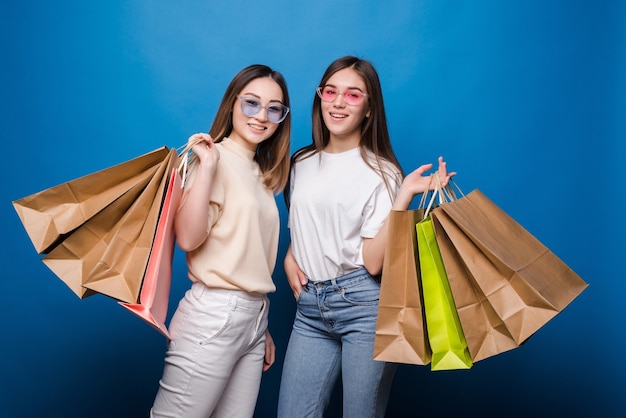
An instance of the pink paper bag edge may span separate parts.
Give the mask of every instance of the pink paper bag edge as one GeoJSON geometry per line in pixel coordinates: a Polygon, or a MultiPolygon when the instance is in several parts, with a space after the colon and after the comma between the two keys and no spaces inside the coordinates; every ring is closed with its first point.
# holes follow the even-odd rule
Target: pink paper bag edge
{"type": "Polygon", "coordinates": [[[169,299],[172,271],[172,266],[175,238],[173,223],[174,215],[182,195],[181,178],[175,167],[171,175],[158,224],[153,246],[144,277],[139,303],[135,304],[118,302],[122,306],[130,311],[152,326],[170,340],[170,336],[165,323],[169,299]]]}

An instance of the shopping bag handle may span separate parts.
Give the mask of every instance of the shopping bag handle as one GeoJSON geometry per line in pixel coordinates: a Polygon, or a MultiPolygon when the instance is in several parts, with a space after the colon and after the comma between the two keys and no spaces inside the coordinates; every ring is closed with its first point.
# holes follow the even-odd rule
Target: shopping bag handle
{"type": "MultiPolygon", "coordinates": [[[[446,185],[447,186],[442,186],[441,180],[438,175],[438,171],[430,175],[429,190],[434,178],[435,186],[432,192],[432,195],[428,204],[425,208],[424,219],[428,216],[430,212],[433,208],[442,204],[457,200],[457,196],[455,191],[450,184],[451,182],[463,198],[465,196],[461,189],[451,177],[446,185]],[[437,197],[437,203],[435,206],[435,200],[437,197]]],[[[420,202],[420,207],[424,207],[426,193],[424,193],[420,202]]]]}
{"type": "Polygon", "coordinates": [[[424,209],[424,219],[427,217],[432,208],[437,206],[442,203],[440,182],[438,177],[437,172],[429,176],[429,182],[426,190],[422,194],[421,198],[418,205],[418,209],[424,209]],[[435,180],[436,178],[436,186],[431,191],[431,186],[435,180]],[[435,200],[439,196],[438,202],[439,203],[435,204],[435,200]]]}
{"type": "Polygon", "coordinates": [[[450,200],[457,200],[456,194],[454,190],[450,185],[451,183],[463,198],[465,195],[453,178],[452,177],[448,180],[448,184],[444,187],[444,190],[450,195],[454,198],[450,200]]]}
{"type": "MultiPolygon", "coordinates": [[[[429,177],[429,183],[427,187],[427,190],[422,193],[422,195],[418,204],[418,209],[426,209],[427,206],[426,203],[428,197],[431,193],[430,187],[433,181],[433,178],[432,173],[429,177]]],[[[429,202],[432,203],[432,202],[433,201],[429,202]]]]}
{"type": "Polygon", "coordinates": [[[189,141],[184,146],[177,147],[177,151],[180,158],[180,162],[177,170],[181,176],[181,188],[185,188],[184,187],[186,183],[186,179],[189,168],[197,157],[195,154],[193,154],[192,148],[199,143],[204,141],[204,139],[200,137],[195,137],[189,141]]]}
{"type": "Polygon", "coordinates": [[[441,192],[441,185],[436,172],[430,176],[431,180],[429,184],[429,190],[432,182],[433,177],[437,178],[436,179],[436,186],[433,190],[428,205],[425,209],[424,216],[424,220],[428,217],[431,210],[442,203],[441,192]],[[439,197],[438,202],[435,206],[435,200],[438,195],[439,197]]]}

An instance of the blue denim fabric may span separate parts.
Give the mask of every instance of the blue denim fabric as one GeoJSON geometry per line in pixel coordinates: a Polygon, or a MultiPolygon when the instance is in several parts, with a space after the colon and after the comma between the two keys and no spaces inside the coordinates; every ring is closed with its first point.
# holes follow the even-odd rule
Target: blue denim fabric
{"type": "Polygon", "coordinates": [[[299,296],[296,316],[289,342],[283,368],[278,407],[278,418],[288,418],[321,417],[329,402],[333,387],[341,373],[343,384],[343,418],[384,417],[396,364],[373,361],[373,349],[380,285],[365,269],[361,269],[335,279],[321,282],[309,282],[299,296]]]}

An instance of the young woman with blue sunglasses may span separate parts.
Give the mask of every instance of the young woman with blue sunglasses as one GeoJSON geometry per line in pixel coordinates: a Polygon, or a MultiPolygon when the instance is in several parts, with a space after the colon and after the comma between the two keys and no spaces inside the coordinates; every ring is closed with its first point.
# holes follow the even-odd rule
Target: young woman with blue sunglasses
{"type": "Polygon", "coordinates": [[[272,276],[277,256],[279,233],[279,215],[274,196],[286,186],[289,170],[289,139],[290,133],[289,98],[286,83],[281,74],[264,65],[253,65],[244,69],[236,75],[227,88],[209,133],[199,133],[189,137],[193,152],[187,183],[174,222],[178,246],[185,251],[191,287],[180,302],[169,326],[170,336],[162,378],[151,412],[151,417],[251,417],[254,411],[262,374],[275,361],[275,347],[267,328],[269,302],[266,294],[275,290],[272,276]]]}

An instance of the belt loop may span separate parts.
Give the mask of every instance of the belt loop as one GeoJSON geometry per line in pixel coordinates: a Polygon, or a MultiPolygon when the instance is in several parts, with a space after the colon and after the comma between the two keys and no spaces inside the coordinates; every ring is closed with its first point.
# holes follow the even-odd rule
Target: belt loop
{"type": "Polygon", "coordinates": [[[236,295],[231,293],[229,303],[231,311],[235,311],[237,306],[237,299],[238,299],[236,295]]]}

